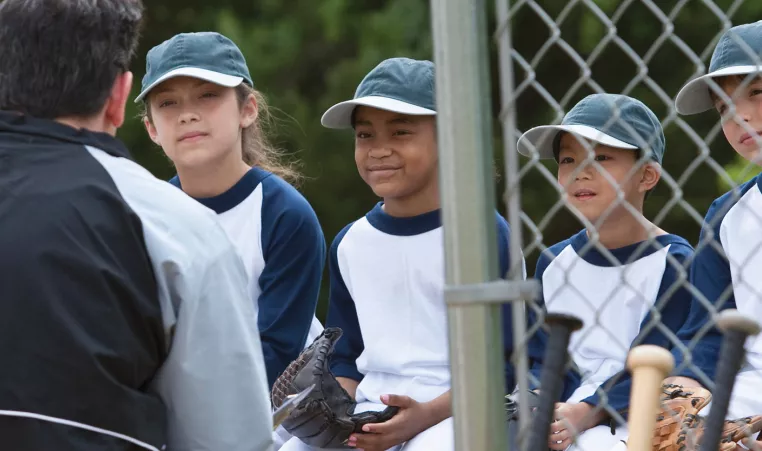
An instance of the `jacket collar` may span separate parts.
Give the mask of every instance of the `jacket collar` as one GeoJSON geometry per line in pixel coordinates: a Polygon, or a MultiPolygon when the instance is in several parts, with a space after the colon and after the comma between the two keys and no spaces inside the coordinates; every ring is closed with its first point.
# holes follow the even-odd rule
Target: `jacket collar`
{"type": "Polygon", "coordinates": [[[20,113],[8,111],[0,111],[0,135],[6,134],[23,135],[28,142],[44,142],[57,141],[96,147],[114,156],[132,159],[126,146],[118,139],[106,133],[92,131],[84,129],[76,129],[67,125],[48,119],[40,119],[20,113]]]}

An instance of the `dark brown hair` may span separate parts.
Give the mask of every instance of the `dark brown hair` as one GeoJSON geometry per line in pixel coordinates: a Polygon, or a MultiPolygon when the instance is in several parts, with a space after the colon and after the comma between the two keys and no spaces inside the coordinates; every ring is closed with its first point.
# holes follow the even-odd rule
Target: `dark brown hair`
{"type": "Polygon", "coordinates": [[[116,77],[124,73],[130,65],[137,46],[143,13],[142,0],[0,0],[0,46],[2,53],[0,60],[0,110],[12,110],[45,119],[68,117],[87,118],[96,114],[102,109],[110,94],[116,77]]]}

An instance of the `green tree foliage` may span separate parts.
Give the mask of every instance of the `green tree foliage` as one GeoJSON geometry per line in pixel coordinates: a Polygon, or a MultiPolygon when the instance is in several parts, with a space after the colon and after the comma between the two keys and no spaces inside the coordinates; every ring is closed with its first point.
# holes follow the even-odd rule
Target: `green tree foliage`
{"type": "MultiPolygon", "coordinates": [[[[212,4],[196,0],[166,0],[147,3],[147,18],[139,53],[133,68],[136,80],[133,97],[139,92],[139,82],[145,71],[145,54],[151,47],[180,32],[215,30],[235,40],[244,53],[257,89],[265,94],[278,120],[272,139],[289,152],[291,158],[300,162],[305,179],[300,188],[317,213],[329,244],[341,229],[367,212],[378,200],[360,178],[354,163],[353,132],[324,129],[320,124],[320,116],[334,103],[351,98],[362,77],[385,57],[398,56],[432,59],[432,49],[428,3],[424,0],[320,0],[300,0],[220,1],[212,4]]],[[[140,120],[137,105],[128,114],[133,117],[120,132],[120,137],[127,143],[137,161],[161,178],[169,179],[176,173],[160,148],[150,141],[140,120]]],[[[323,286],[319,317],[324,313],[328,289],[326,276],[323,286]]]]}
{"type": "MultiPolygon", "coordinates": [[[[344,225],[362,216],[378,200],[362,182],[354,165],[352,132],[323,129],[320,124],[321,114],[335,102],[350,98],[362,77],[382,59],[395,56],[432,59],[433,48],[428,0],[261,0],[257,1],[221,0],[211,3],[198,0],[163,0],[147,3],[147,19],[139,52],[134,67],[137,95],[148,49],[179,32],[216,30],[235,40],[245,53],[256,87],[266,95],[279,120],[272,138],[298,160],[307,178],[300,188],[316,210],[329,243],[344,225]]],[[[658,1],[662,18],[640,1],[595,0],[595,11],[583,2],[544,0],[537,2],[560,29],[559,39],[575,53],[573,57],[558,44],[544,46],[553,34],[541,17],[526,3],[519,7],[512,25],[512,39],[518,53],[532,66],[533,75],[563,111],[596,89],[629,94],[646,102],[665,124],[667,147],[664,166],[672,181],[662,181],[647,203],[647,215],[667,230],[697,242],[700,219],[713,199],[730,186],[725,183],[749,178],[757,173],[753,167],[743,171],[717,125],[717,114],[708,113],[692,117],[677,117],[670,102],[684,82],[704,70],[723,22],[702,2],[658,1]],[[674,19],[675,39],[668,36],[672,26],[663,20],[679,2],[686,4],[674,19]],[[614,28],[600,18],[600,14],[618,18],[614,28]],[[731,177],[723,179],[715,169],[727,166],[731,177]],[[701,59],[690,59],[680,48],[688,47],[701,59]],[[589,65],[589,75],[578,63],[582,60],[589,65]],[[674,203],[678,192],[686,203],[674,203]],[[640,67],[632,57],[646,61],[640,67]],[[708,164],[710,156],[718,165],[708,164]]],[[[558,199],[556,188],[536,169],[530,169],[522,183],[522,205],[526,215],[536,223],[546,221],[541,237],[525,228],[525,241],[541,240],[546,247],[576,232],[582,226],[562,209],[551,209],[558,199]]],[[[159,148],[149,140],[138,117],[140,112],[134,104],[129,112],[132,118],[119,133],[137,160],[160,178],[170,178],[175,172],[159,148]]],[[[519,96],[517,105],[519,130],[560,120],[560,114],[531,86],[519,96]]],[[[503,174],[501,128],[498,120],[497,45],[491,40],[496,168],[503,174]]],[[[733,10],[730,19],[734,25],[762,18],[762,2],[748,0],[733,10]]],[[[523,82],[528,72],[519,64],[515,65],[516,84],[523,82]]],[[[736,1],[716,0],[717,11],[727,11],[736,1]]],[[[527,255],[530,276],[537,256],[536,250],[527,255]]],[[[326,305],[327,278],[320,305],[321,317],[326,305]]],[[[495,189],[502,194],[504,177],[498,176],[495,189]]],[[[555,163],[543,163],[554,177],[555,163]]],[[[490,38],[495,28],[494,14],[491,14],[490,38]]]]}

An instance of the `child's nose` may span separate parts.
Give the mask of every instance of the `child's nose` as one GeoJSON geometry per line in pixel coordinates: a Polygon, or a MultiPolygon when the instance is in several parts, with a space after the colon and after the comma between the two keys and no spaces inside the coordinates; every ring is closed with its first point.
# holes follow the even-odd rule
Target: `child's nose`
{"type": "Polygon", "coordinates": [[[199,119],[199,115],[194,111],[189,110],[185,110],[179,115],[179,119],[180,123],[185,124],[198,121],[199,119]]]}
{"type": "Polygon", "coordinates": [[[741,101],[735,103],[735,121],[750,122],[752,118],[754,108],[761,108],[757,105],[754,105],[750,102],[739,102],[741,101]]]}
{"type": "Polygon", "coordinates": [[[390,156],[392,152],[392,149],[386,146],[372,146],[369,151],[369,157],[372,158],[378,159],[390,156]]]}
{"type": "Polygon", "coordinates": [[[575,177],[575,180],[590,180],[592,177],[593,166],[589,163],[584,163],[578,170],[575,177]]]}

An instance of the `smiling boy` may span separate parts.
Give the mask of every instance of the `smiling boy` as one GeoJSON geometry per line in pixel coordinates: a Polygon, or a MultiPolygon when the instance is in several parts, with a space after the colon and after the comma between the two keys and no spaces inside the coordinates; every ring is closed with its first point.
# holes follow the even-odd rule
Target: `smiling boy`
{"type": "MultiPolygon", "coordinates": [[[[624,372],[627,353],[635,343],[669,347],[669,339],[660,329],[646,327],[657,311],[667,329],[677,331],[689,313],[690,297],[682,284],[685,271],[683,263],[694,251],[685,239],[662,230],[643,216],[645,196],[658,184],[665,140],[660,122],[651,110],[641,102],[628,96],[609,94],[593,94],[581,100],[564,118],[561,124],[536,127],[526,132],[518,141],[519,151],[528,157],[538,152],[540,158],[554,159],[558,164],[558,181],[568,206],[587,226],[572,237],[550,247],[538,260],[535,276],[542,284],[541,304],[547,312],[572,314],[583,319],[584,328],[573,333],[570,340],[571,357],[578,368],[581,381],[565,402],[557,404],[549,441],[550,449],[608,450],[626,435],[626,424],[615,424],[604,405],[625,416],[628,407],[631,378],[624,372]]],[[[541,364],[535,362],[530,371],[539,379],[541,364]]]]}
{"type": "MultiPolygon", "coordinates": [[[[355,129],[354,158],[360,177],[382,200],[363,217],[347,225],[334,240],[329,253],[330,302],[326,325],[343,329],[343,336],[336,345],[330,368],[358,404],[356,412],[382,410],[389,406],[399,406],[399,413],[386,423],[367,425],[350,439],[348,445],[366,451],[400,450],[454,450],[453,424],[451,407],[447,312],[444,296],[444,241],[440,215],[434,75],[432,62],[401,58],[391,58],[380,63],[361,82],[353,99],[333,105],[323,116],[322,124],[328,128],[355,129]]],[[[501,274],[507,273],[509,229],[507,222],[495,211],[501,274]]],[[[311,449],[295,437],[284,445],[283,451],[311,449]]],[[[511,328],[504,329],[504,346],[509,356],[512,349],[511,328]]],[[[505,363],[506,385],[512,388],[515,384],[512,366],[505,363]]],[[[510,309],[506,306],[502,323],[511,325],[510,309]]]]}

